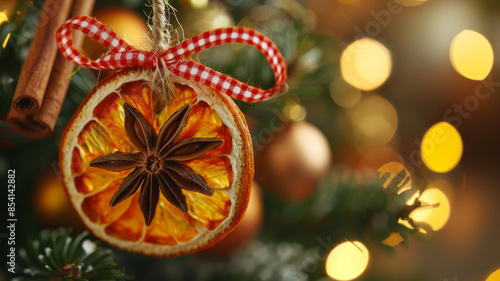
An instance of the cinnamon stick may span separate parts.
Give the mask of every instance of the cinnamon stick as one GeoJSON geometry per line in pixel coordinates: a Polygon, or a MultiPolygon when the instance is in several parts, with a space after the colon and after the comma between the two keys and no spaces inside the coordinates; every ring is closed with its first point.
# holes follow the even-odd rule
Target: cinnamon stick
{"type": "MultiPolygon", "coordinates": [[[[55,125],[56,121],[58,117],[70,83],[70,75],[75,67],[73,63],[69,61],[58,51],[44,98],[42,102],[42,106],[35,120],[48,128],[47,132],[47,136],[51,134],[55,125]]],[[[95,0],[74,0],[74,2],[69,18],[80,15],[90,15],[93,9],[95,0]]],[[[74,34],[73,39],[74,44],[79,47],[83,43],[84,35],[83,33],[78,32],[74,34]]]]}
{"type": "Polygon", "coordinates": [[[57,30],[64,22],[68,17],[72,3],[70,0],[46,0],[41,11],[37,28],[19,78],[14,97],[8,117],[8,121],[13,128],[26,135],[32,137],[41,137],[47,130],[46,126],[35,121],[34,117],[40,110],[58,49],[55,36],[57,30]]]}
{"type": "MultiPolygon", "coordinates": [[[[91,13],[95,0],[46,0],[42,9],[38,26],[20,76],[8,118],[10,126],[25,136],[36,138],[47,137],[52,133],[70,82],[69,76],[75,66],[66,60],[59,52],[55,38],[56,31],[70,16],[87,15],[91,13]]],[[[79,45],[83,38],[82,34],[76,34],[73,41],[79,45]]]]}

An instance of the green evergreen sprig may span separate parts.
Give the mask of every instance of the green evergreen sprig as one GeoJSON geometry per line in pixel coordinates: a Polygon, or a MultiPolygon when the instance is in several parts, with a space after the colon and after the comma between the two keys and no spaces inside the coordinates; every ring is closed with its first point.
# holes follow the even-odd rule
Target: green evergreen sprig
{"type": "Polygon", "coordinates": [[[113,253],[109,250],[105,250],[101,248],[93,241],[89,239],[89,234],[84,232],[73,238],[70,230],[63,229],[59,231],[42,231],[40,235],[35,239],[30,239],[25,248],[20,248],[19,253],[23,273],[12,281],[34,281],[38,280],[51,281],[91,281],[120,280],[124,275],[120,270],[116,269],[116,264],[113,260],[113,253]]]}

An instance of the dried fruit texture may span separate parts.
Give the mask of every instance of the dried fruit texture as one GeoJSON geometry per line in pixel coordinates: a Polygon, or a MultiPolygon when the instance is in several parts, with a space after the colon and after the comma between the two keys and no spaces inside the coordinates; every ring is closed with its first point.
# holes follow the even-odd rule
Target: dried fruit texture
{"type": "Polygon", "coordinates": [[[175,92],[171,103],[156,113],[151,91],[147,84],[153,74],[150,70],[137,69],[116,73],[99,84],[82,104],[68,125],[62,139],[60,154],[60,164],[64,186],[72,204],[86,225],[96,236],[121,249],[143,254],[162,257],[175,256],[199,251],[215,243],[232,230],[241,219],[247,206],[253,175],[253,161],[251,141],[243,116],[232,100],[224,95],[184,79],[174,80],[175,92]]]}

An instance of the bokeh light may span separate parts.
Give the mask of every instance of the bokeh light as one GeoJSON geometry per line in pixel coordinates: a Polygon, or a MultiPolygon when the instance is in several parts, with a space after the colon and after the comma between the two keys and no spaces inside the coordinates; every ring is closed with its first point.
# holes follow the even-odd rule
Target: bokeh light
{"type": "Polygon", "coordinates": [[[500,281],[500,269],[497,270],[490,275],[486,280],[487,281],[500,281]]]}
{"type": "Polygon", "coordinates": [[[400,182],[404,183],[400,188],[398,191],[398,195],[402,192],[411,188],[411,183],[412,183],[409,172],[408,171],[404,166],[404,165],[398,162],[391,162],[384,165],[377,170],[382,178],[385,174],[389,174],[389,176],[383,184],[384,188],[386,188],[393,179],[398,176],[402,176],[405,178],[400,179],[400,182]],[[403,172],[404,170],[404,173],[400,173],[403,172]]]}
{"type": "Polygon", "coordinates": [[[291,121],[298,122],[305,120],[305,119],[307,115],[307,111],[304,106],[294,101],[288,101],[285,106],[284,108],[284,112],[285,114],[291,121]]]}
{"type": "Polygon", "coordinates": [[[198,9],[202,9],[207,7],[209,3],[209,0],[189,0],[190,3],[193,8],[198,9]]]}
{"type": "Polygon", "coordinates": [[[338,280],[351,280],[356,278],[364,272],[369,262],[369,253],[367,248],[359,241],[350,242],[348,241],[336,246],[330,253],[326,262],[326,273],[332,278],[338,280]]]}
{"type": "Polygon", "coordinates": [[[408,7],[412,7],[417,6],[425,2],[427,2],[427,0],[396,0],[402,5],[408,7]]]}
{"type": "Polygon", "coordinates": [[[463,145],[461,137],[458,131],[450,124],[446,122],[440,122],[429,129],[424,136],[421,145],[421,155],[426,166],[433,171],[443,173],[450,171],[458,164],[461,158],[463,150],[463,145]]]}
{"type": "Polygon", "coordinates": [[[494,56],[492,46],[484,36],[474,31],[468,30],[463,30],[453,39],[450,50],[450,58],[453,66],[457,72],[467,78],[474,80],[482,80],[486,78],[490,72],[493,66],[494,56]]]}
{"type": "MultiPolygon", "coordinates": [[[[439,189],[431,186],[431,187],[425,190],[420,197],[420,201],[425,205],[429,205],[440,204],[433,207],[421,208],[413,212],[410,216],[415,222],[425,222],[431,226],[432,230],[436,231],[442,228],[447,222],[449,218],[451,210],[449,200],[445,193],[439,189]]],[[[412,199],[409,203],[413,203],[412,199]]]]}
{"type": "MultiPolygon", "coordinates": [[[[400,183],[397,186],[397,195],[407,190],[411,189],[412,185],[410,174],[404,165],[398,162],[389,162],[381,167],[377,170],[381,178],[386,177],[383,184],[384,188],[387,188],[391,182],[397,177],[401,177],[396,180],[400,183]]],[[[383,244],[393,247],[399,244],[404,240],[402,236],[397,232],[392,232],[387,238],[382,241],[383,244]]],[[[418,195],[419,194],[415,194],[407,203],[409,205],[411,204],[418,195]]],[[[410,228],[412,227],[406,221],[400,220],[400,223],[410,228]]]]}
{"type": "MultiPolygon", "coordinates": [[[[197,5],[193,10],[187,13],[183,14],[181,19],[178,20],[184,23],[183,28],[186,38],[194,36],[206,31],[219,28],[226,27],[234,25],[234,21],[231,14],[225,10],[223,6],[215,4],[206,3],[207,5],[205,6],[205,1],[200,1],[199,3],[195,4],[192,1],[191,5],[197,5]]],[[[221,54],[227,55],[227,50],[223,49],[221,54]]],[[[194,1],[199,1],[197,0],[191,0],[194,1]]]]}
{"type": "Polygon", "coordinates": [[[7,11],[2,11],[4,12],[0,12],[0,25],[4,23],[4,22],[8,22],[7,11]]]}
{"type": "Polygon", "coordinates": [[[398,233],[396,232],[395,234],[394,232],[390,234],[389,237],[382,241],[382,243],[388,246],[389,246],[393,247],[398,245],[399,244],[403,241],[404,241],[403,237],[398,233]]]}
{"type": "MultiPolygon", "coordinates": [[[[142,49],[147,48],[148,44],[146,38],[146,34],[150,31],[146,23],[139,13],[127,8],[113,5],[114,6],[105,6],[96,8],[93,12],[93,16],[97,19],[108,25],[113,27],[113,31],[119,36],[125,39],[133,48],[142,49]]],[[[96,59],[101,57],[108,52],[108,49],[90,37],[86,36],[83,43],[82,48],[89,58],[96,59]]]]}
{"type": "Polygon", "coordinates": [[[361,91],[357,88],[354,87],[347,83],[339,75],[330,85],[330,94],[335,103],[341,107],[346,108],[350,108],[358,104],[361,99],[361,91]]]}
{"type": "Polygon", "coordinates": [[[58,213],[65,209],[65,207],[69,205],[61,182],[55,176],[44,178],[43,180],[39,185],[36,190],[36,195],[34,201],[35,209],[39,211],[37,215],[44,215],[47,217],[56,217],[58,213]]]}
{"type": "Polygon", "coordinates": [[[392,139],[396,132],[398,123],[398,120],[396,111],[390,102],[378,96],[369,96],[356,106],[352,115],[353,130],[356,136],[361,142],[372,145],[382,145],[387,143],[392,139]]]}
{"type": "Polygon", "coordinates": [[[212,24],[212,28],[214,29],[231,26],[233,23],[233,21],[229,14],[220,14],[213,19],[212,24]]]}
{"type": "Polygon", "coordinates": [[[2,48],[3,48],[5,49],[9,40],[11,36],[11,33],[8,33],[2,44],[2,48]]]}
{"type": "Polygon", "coordinates": [[[388,78],[391,72],[392,65],[390,52],[382,43],[370,38],[362,38],[350,44],[342,53],[340,61],[340,65],[342,76],[348,83],[355,87],[365,91],[371,91],[376,89],[382,85],[388,78]]]}

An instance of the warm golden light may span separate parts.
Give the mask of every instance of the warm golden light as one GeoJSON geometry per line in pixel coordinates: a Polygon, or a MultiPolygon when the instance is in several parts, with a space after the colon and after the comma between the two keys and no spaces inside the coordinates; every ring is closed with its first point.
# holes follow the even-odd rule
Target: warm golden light
{"type": "MultiPolygon", "coordinates": [[[[428,205],[440,204],[433,207],[426,207],[418,209],[410,214],[410,218],[411,218],[416,222],[425,222],[431,226],[432,230],[436,231],[442,228],[447,222],[449,218],[450,214],[450,203],[447,196],[441,190],[434,187],[432,187],[425,190],[422,194],[419,199],[423,204],[423,206],[428,205]]],[[[413,200],[408,202],[413,204],[413,200]]]]}
{"type": "Polygon", "coordinates": [[[284,112],[286,115],[291,121],[298,122],[305,120],[305,119],[307,115],[307,111],[304,106],[296,102],[292,101],[291,102],[287,102],[287,103],[284,108],[284,112]]]}
{"type": "Polygon", "coordinates": [[[486,280],[487,281],[500,281],[500,269],[497,270],[490,275],[486,280]]]}
{"type": "Polygon", "coordinates": [[[338,280],[353,280],[362,274],[365,270],[369,261],[369,251],[361,242],[355,241],[353,242],[345,242],[335,247],[330,253],[326,262],[326,273],[332,278],[338,280]]]}
{"type": "Polygon", "coordinates": [[[463,150],[463,145],[461,137],[458,131],[450,124],[446,122],[440,122],[429,129],[424,136],[421,145],[421,154],[424,162],[427,167],[435,172],[444,173],[453,169],[459,162],[461,158],[463,150]]]}
{"type": "Polygon", "coordinates": [[[192,7],[196,9],[202,9],[207,7],[209,3],[209,0],[191,0],[189,1],[192,7]]]}
{"type": "Polygon", "coordinates": [[[362,101],[355,109],[352,115],[352,120],[354,133],[362,142],[373,145],[382,145],[387,143],[392,139],[396,132],[398,123],[398,120],[396,111],[390,102],[378,96],[370,96],[362,101]]]}
{"type": "Polygon", "coordinates": [[[0,12],[0,25],[4,23],[4,22],[8,22],[7,11],[2,11],[4,12],[0,12]]]}
{"type": "Polygon", "coordinates": [[[62,184],[55,175],[53,177],[51,173],[51,176],[44,178],[44,180],[36,190],[35,203],[34,203],[37,210],[47,217],[56,217],[61,214],[60,211],[66,211],[65,207],[69,206],[62,184]]]}
{"type": "MultiPolygon", "coordinates": [[[[397,188],[397,195],[407,190],[411,189],[411,185],[412,183],[410,175],[408,171],[404,165],[398,162],[389,162],[378,169],[378,172],[381,178],[385,176],[389,175],[383,184],[384,188],[387,188],[391,182],[397,177],[401,177],[396,181],[400,183],[396,186],[397,188]]],[[[381,242],[384,244],[393,247],[399,244],[404,240],[400,234],[392,232],[386,239],[381,242]]],[[[415,194],[408,202],[407,204],[411,204],[418,195],[419,194],[415,194]]],[[[400,223],[410,228],[412,227],[405,221],[400,220],[400,223]]]]}
{"type": "MultiPolygon", "coordinates": [[[[141,15],[130,9],[119,6],[104,6],[96,8],[93,12],[95,18],[113,28],[113,31],[135,48],[140,49],[144,49],[148,48],[148,44],[147,35],[149,31],[149,27],[141,16],[141,15]]],[[[109,50],[99,43],[90,37],[85,37],[82,47],[85,54],[92,59],[98,59],[108,52],[109,50]]],[[[104,76],[108,75],[103,72],[102,73],[100,73],[104,76]]]]}
{"type": "Polygon", "coordinates": [[[405,173],[400,175],[406,177],[399,180],[403,183],[404,183],[400,188],[398,192],[398,194],[402,192],[411,188],[411,180],[410,175],[408,171],[404,166],[404,165],[398,162],[389,162],[378,169],[378,171],[380,175],[382,178],[385,174],[389,173],[390,175],[386,180],[383,185],[386,188],[392,180],[402,172],[405,171],[403,172],[405,173]]]}
{"type": "Polygon", "coordinates": [[[427,1],[428,0],[397,0],[400,4],[404,6],[411,7],[417,6],[427,1]]]}
{"type": "Polygon", "coordinates": [[[386,47],[376,40],[369,38],[362,38],[349,45],[343,52],[341,56],[340,65],[342,76],[346,82],[357,88],[366,91],[371,91],[381,86],[388,78],[391,72],[392,65],[390,52],[386,47]]]}
{"type": "Polygon", "coordinates": [[[394,232],[390,234],[389,237],[382,241],[382,243],[388,246],[389,246],[393,247],[397,245],[403,241],[405,241],[399,233],[394,233],[394,232]]]}
{"type": "Polygon", "coordinates": [[[330,94],[335,103],[340,106],[344,108],[350,108],[358,104],[361,99],[361,92],[359,89],[352,86],[344,81],[342,77],[338,77],[330,84],[330,94]]]}
{"type": "Polygon", "coordinates": [[[231,26],[233,23],[233,21],[229,14],[220,14],[213,19],[211,23],[212,26],[210,26],[214,29],[231,26]]]}
{"type": "Polygon", "coordinates": [[[10,36],[10,32],[5,38],[5,40],[3,40],[2,48],[6,49],[4,48],[7,47],[7,43],[9,43],[10,36]]]}
{"type": "Polygon", "coordinates": [[[492,69],[494,58],[493,50],[491,45],[485,37],[479,33],[469,30],[464,30],[456,36],[452,42],[450,50],[450,58],[454,68],[460,74],[467,78],[474,80],[482,80],[486,78],[492,69]]]}
{"type": "MultiPolygon", "coordinates": [[[[189,23],[184,26],[185,37],[189,37],[197,35],[202,32],[214,29],[231,26],[235,25],[232,15],[222,6],[218,5],[214,3],[210,4],[207,0],[190,0],[193,7],[193,11],[184,15],[183,22],[189,23]]],[[[223,53],[225,51],[219,51],[223,53]]]]}

